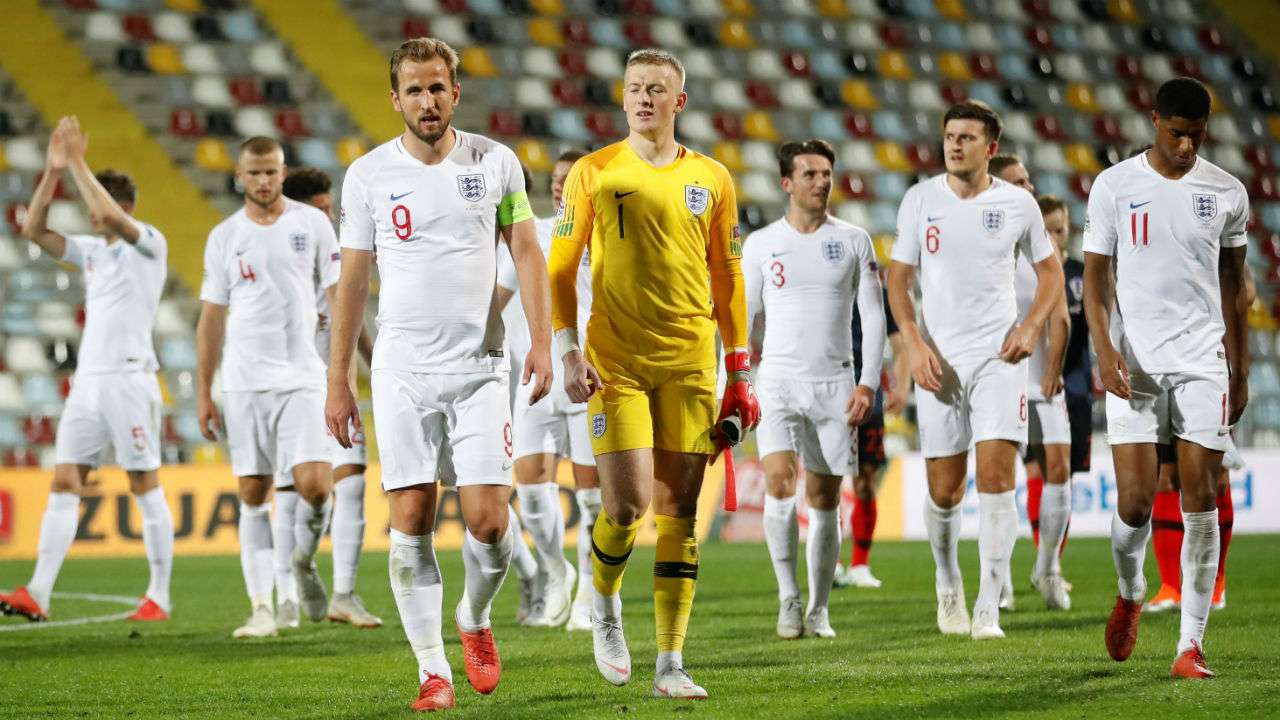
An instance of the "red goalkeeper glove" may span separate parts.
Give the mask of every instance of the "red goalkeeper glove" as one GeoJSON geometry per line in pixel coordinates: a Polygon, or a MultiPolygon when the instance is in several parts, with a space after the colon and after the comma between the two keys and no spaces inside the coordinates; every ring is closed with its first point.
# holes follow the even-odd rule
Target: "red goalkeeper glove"
{"type": "Polygon", "coordinates": [[[744,351],[737,351],[726,355],[725,366],[729,376],[722,402],[720,413],[717,419],[717,426],[726,418],[736,414],[741,422],[744,433],[755,428],[759,421],[760,415],[759,404],[748,375],[750,365],[748,353],[744,351]]]}

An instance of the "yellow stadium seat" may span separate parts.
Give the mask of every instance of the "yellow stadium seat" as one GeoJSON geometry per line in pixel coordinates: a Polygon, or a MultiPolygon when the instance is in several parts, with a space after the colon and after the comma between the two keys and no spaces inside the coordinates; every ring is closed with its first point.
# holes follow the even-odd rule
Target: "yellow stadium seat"
{"type": "Polygon", "coordinates": [[[518,142],[515,149],[518,159],[533,172],[550,172],[553,166],[552,160],[545,147],[540,141],[532,139],[525,139],[518,142]]]}
{"type": "Polygon", "coordinates": [[[225,453],[219,444],[209,443],[202,443],[197,445],[193,454],[193,460],[195,464],[213,465],[226,463],[225,453]]]}
{"type": "Polygon", "coordinates": [[[616,105],[620,105],[623,101],[625,92],[625,87],[624,83],[620,78],[611,85],[611,98],[616,105]]]}
{"type": "Polygon", "coordinates": [[[557,21],[543,17],[530,19],[527,28],[530,39],[538,45],[550,48],[559,48],[564,46],[565,42],[557,21]]]}
{"type": "Polygon", "coordinates": [[[194,160],[197,166],[210,171],[219,172],[228,172],[234,169],[234,162],[222,141],[214,138],[203,138],[195,145],[194,160]]]}
{"type": "Polygon", "coordinates": [[[1071,143],[1063,147],[1063,155],[1068,165],[1077,172],[1091,175],[1101,172],[1102,168],[1090,145],[1083,143],[1071,143]]]}
{"type": "Polygon", "coordinates": [[[161,394],[162,398],[162,403],[164,407],[172,407],[173,403],[173,398],[171,390],[165,377],[162,373],[156,373],[156,376],[161,394]]]}
{"type": "Polygon", "coordinates": [[[756,43],[752,37],[746,23],[740,20],[726,20],[721,24],[719,32],[721,43],[727,47],[738,49],[752,49],[756,47],[756,43]]]}
{"type": "Polygon", "coordinates": [[[751,139],[775,142],[779,140],[780,136],[769,115],[761,111],[753,111],[746,114],[743,118],[743,131],[751,139]]]}
{"type": "Polygon", "coordinates": [[[973,79],[967,59],[959,52],[944,52],[938,58],[939,69],[943,75],[949,79],[965,82],[969,82],[973,79]]]}
{"type": "Polygon", "coordinates": [[[850,12],[845,0],[818,0],[815,4],[817,12],[824,17],[842,19],[850,16],[850,12]]]}
{"type": "Polygon", "coordinates": [[[900,145],[891,141],[883,141],[875,144],[874,152],[878,163],[886,170],[900,172],[908,172],[914,169],[900,145]]]}
{"type": "Polygon", "coordinates": [[[1069,86],[1067,92],[1067,100],[1069,105],[1081,112],[1092,114],[1096,114],[1102,111],[1098,103],[1090,85],[1075,83],[1069,86]]]}
{"type": "Polygon", "coordinates": [[[904,52],[889,50],[881,53],[878,60],[878,66],[880,75],[885,78],[899,80],[910,80],[914,77],[904,52]]]}
{"type": "Polygon", "coordinates": [[[1135,23],[1141,21],[1141,17],[1133,1],[1131,0],[1110,0],[1107,4],[1108,11],[1113,19],[1120,22],[1135,23]]]}
{"type": "Polygon", "coordinates": [[[870,84],[863,80],[847,80],[842,84],[841,94],[844,101],[850,106],[857,109],[868,110],[879,109],[880,105],[870,84]]]}
{"type": "Polygon", "coordinates": [[[750,0],[722,0],[722,4],[727,14],[736,17],[752,18],[756,16],[756,10],[750,0]]]}
{"type": "Polygon", "coordinates": [[[360,137],[345,137],[337,142],[335,150],[340,162],[344,167],[349,165],[368,151],[368,147],[360,137]]]}
{"type": "Polygon", "coordinates": [[[186,74],[186,69],[182,62],[180,54],[174,46],[166,43],[155,43],[147,47],[146,54],[147,63],[151,70],[159,74],[186,74]]]}
{"type": "Polygon", "coordinates": [[[165,4],[169,9],[184,12],[193,13],[203,10],[203,4],[202,0],[166,0],[165,4]]]}
{"type": "Polygon", "coordinates": [[[935,6],[940,16],[954,20],[965,20],[969,17],[966,9],[963,0],[935,0],[935,6]]]}
{"type": "Polygon", "coordinates": [[[4,152],[4,148],[3,144],[0,144],[0,171],[6,170],[10,167],[4,152]]]}
{"type": "Polygon", "coordinates": [[[500,73],[492,58],[484,47],[472,46],[463,50],[460,57],[459,67],[467,76],[489,78],[498,77],[500,73]]]}
{"type": "Polygon", "coordinates": [[[712,149],[712,153],[713,157],[724,165],[730,172],[742,172],[746,167],[741,154],[740,146],[735,142],[726,141],[716,142],[712,149]]]}
{"type": "Polygon", "coordinates": [[[565,14],[565,8],[561,0],[532,0],[531,6],[535,13],[539,15],[557,17],[565,14]]]}
{"type": "Polygon", "coordinates": [[[895,235],[891,233],[879,233],[873,239],[873,247],[877,261],[881,267],[886,267],[890,264],[892,248],[895,240],[895,235]]]}
{"type": "Polygon", "coordinates": [[[1210,95],[1211,103],[1211,112],[1218,112],[1226,110],[1221,103],[1218,95],[1212,87],[1206,86],[1206,89],[1210,95]]]}
{"type": "Polygon", "coordinates": [[[1270,133],[1275,140],[1280,140],[1280,115],[1273,114],[1268,119],[1268,128],[1270,133]]]}

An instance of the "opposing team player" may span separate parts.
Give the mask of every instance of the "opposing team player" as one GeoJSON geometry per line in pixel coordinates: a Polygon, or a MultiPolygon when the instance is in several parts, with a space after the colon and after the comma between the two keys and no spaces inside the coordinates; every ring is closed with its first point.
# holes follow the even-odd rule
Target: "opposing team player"
{"type": "Polygon", "coordinates": [[[556,351],[564,360],[566,391],[576,403],[588,400],[593,449],[601,479],[603,507],[592,533],[593,573],[592,631],[596,667],[611,684],[624,685],[631,678],[631,662],[622,627],[620,583],[642,519],[652,500],[657,533],[653,584],[658,656],[652,693],[657,697],[701,698],[707,695],[684,671],[682,653],[698,570],[696,511],[707,459],[718,451],[711,429],[721,420],[736,414],[745,430],[757,424],[759,411],[748,375],[747,332],[734,183],[723,165],[675,142],[675,118],[687,103],[682,65],[664,50],[644,49],[629,54],[623,80],[623,106],[630,131],[628,137],[578,160],[569,174],[550,259],[556,351]],[[585,355],[580,344],[577,284],[580,262],[589,242],[592,279],[592,309],[585,355]],[[727,389],[717,418],[715,332],[718,325],[726,351],[727,389]]]}
{"type": "MultiPolygon", "coordinates": [[[[267,498],[276,475],[294,487],[299,497],[293,530],[295,545],[291,561],[303,611],[313,620],[323,620],[327,607],[326,592],[313,559],[330,513],[332,481],[331,446],[323,424],[324,365],[316,349],[316,283],[331,294],[338,273],[336,235],[326,214],[281,195],[286,172],[282,147],[273,138],[253,137],[241,144],[235,175],[244,188],[244,206],[212,230],[205,248],[201,314],[197,327],[197,379],[198,419],[205,438],[218,441],[225,423],[212,394],[213,377],[221,364],[226,430],[233,473],[238,477],[240,504],[239,535],[243,575],[253,610],[250,619],[232,634],[236,639],[276,635],[278,628],[272,609],[273,543],[267,498]]],[[[281,588],[281,599],[288,599],[289,588],[281,588]]]]}
{"type": "Polygon", "coordinates": [[[1124,661],[1134,649],[1145,588],[1143,568],[1158,470],[1157,443],[1173,445],[1180,485],[1183,527],[1181,629],[1172,676],[1188,678],[1213,677],[1204,660],[1202,645],[1220,553],[1216,486],[1231,427],[1248,402],[1247,293],[1243,270],[1247,242],[1248,198],[1240,181],[1198,156],[1210,111],[1210,94],[1197,80],[1183,77],[1167,81],[1158,89],[1152,119],[1156,136],[1153,147],[1100,173],[1091,190],[1084,236],[1086,309],[1102,382],[1107,390],[1108,437],[1114,458],[1118,498],[1112,525],[1112,547],[1120,590],[1106,630],[1106,646],[1113,659],[1124,661]]]}
{"type": "Polygon", "coordinates": [[[831,145],[821,140],[785,143],[778,151],[782,189],[790,196],[786,215],[748,237],[741,265],[746,286],[748,324],[762,311],[766,319],[757,383],[762,415],[757,440],[767,484],[763,517],[768,548],[779,587],[780,608],[776,630],[779,637],[836,637],[829,621],[827,605],[841,544],[838,514],[842,477],[857,472],[856,427],[869,418],[879,389],[885,334],[881,287],[871,237],[862,229],[827,214],[835,156],[831,145]],[[799,540],[795,504],[799,457],[803,459],[808,521],[807,557],[809,600],[803,614],[795,574],[799,540]],[[862,321],[862,358],[860,374],[855,377],[850,323],[855,301],[862,321]]]}
{"type": "Polygon", "coordinates": [[[909,346],[916,396],[921,448],[926,459],[929,493],[925,520],[936,564],[937,622],[943,634],[969,633],[973,639],[1002,638],[998,605],[1016,532],[1013,465],[1019,445],[1027,440],[1027,357],[1034,351],[1043,328],[1062,291],[1062,267],[1045,233],[1040,210],[1030,193],[988,174],[988,163],[998,147],[1002,124],[997,114],[981,101],[967,101],[952,106],[943,118],[943,146],[947,172],[913,186],[902,200],[888,281],[891,307],[909,346]],[[965,492],[969,444],[975,445],[980,522],[979,545],[982,575],[971,624],[966,608],[957,554],[961,501],[965,492]],[[1037,290],[1031,309],[1019,324],[1014,278],[1017,255],[1028,256],[1036,272],[1037,290]],[[917,266],[921,272],[922,326],[918,326],[910,290],[917,266]]]}
{"type": "MultiPolygon", "coordinates": [[[[363,432],[351,428],[349,449],[334,443],[333,506],[330,530],[333,555],[333,593],[325,616],[330,620],[363,628],[379,627],[382,620],[365,609],[362,599],[354,592],[365,528],[364,502],[367,455],[363,432]]],[[[275,512],[272,519],[277,595],[292,592],[287,601],[276,605],[277,624],[281,627],[298,627],[296,583],[292,570],[292,557],[295,519],[298,496],[291,486],[275,488],[275,512]]],[[[330,178],[317,168],[302,168],[288,173],[281,189],[287,198],[308,204],[322,211],[332,221],[334,217],[330,178]]],[[[331,328],[327,289],[316,284],[317,320],[316,348],[323,362],[328,362],[331,328]]],[[[362,322],[357,349],[367,366],[372,363],[372,339],[362,322]]],[[[355,364],[351,368],[354,382],[355,364]]]]}
{"type": "MultiPolygon", "coordinates": [[[[589,630],[591,560],[590,555],[590,533],[601,506],[599,484],[587,425],[586,404],[571,401],[562,386],[554,385],[547,397],[535,404],[528,403],[528,386],[518,387],[513,406],[514,469],[523,525],[533,538],[541,578],[535,615],[526,622],[532,626],[557,627],[566,623],[567,630],[589,630]],[[561,456],[570,459],[580,519],[577,548],[577,570],[564,559],[564,523],[555,476],[561,456]],[[573,588],[575,574],[579,577],[576,597],[573,588]]],[[[508,302],[520,287],[509,253],[500,253],[498,280],[500,305],[504,305],[504,324],[511,329],[508,339],[514,363],[522,364],[530,342],[523,332],[524,321],[519,302],[508,302]]],[[[563,198],[564,183],[575,161],[587,153],[570,149],[558,157],[551,174],[552,207],[560,208],[563,198]]],[[[584,336],[591,305],[591,286],[589,255],[585,255],[578,271],[578,328],[584,336]]],[[[535,220],[540,246],[549,254],[556,215],[535,220]]],[[[560,358],[553,358],[553,373],[563,375],[560,358]]]]}
{"type": "Polygon", "coordinates": [[[166,620],[169,616],[174,532],[171,512],[159,483],[161,394],[155,374],[158,368],[151,335],[167,272],[167,245],[162,233],[132,217],[137,191],[129,176],[108,169],[94,176],[84,157],[88,142],[75,117],[61,119],[49,142],[45,170],[29,204],[23,235],[52,257],[83,269],[86,298],[86,316],[72,388],[58,426],[54,475],[49,500],[41,525],[36,566],[30,583],[0,597],[0,610],[37,621],[47,619],[53,585],[78,528],[80,496],[89,473],[100,464],[108,444],[125,472],[143,517],[143,541],[150,568],[150,583],[131,620],[166,620]],[[47,227],[47,214],[59,182],[68,170],[88,210],[96,235],[63,235],[47,227]]]}
{"type": "Polygon", "coordinates": [[[525,382],[536,376],[529,403],[543,398],[550,383],[550,333],[546,262],[539,248],[518,159],[511,150],[487,138],[450,127],[461,90],[457,80],[458,55],[447,43],[429,37],[402,42],[390,59],[391,102],[406,126],[405,132],[353,162],[344,178],[341,216],[342,272],[334,313],[326,418],[331,432],[344,445],[350,445],[348,422],[361,426],[348,371],[368,293],[371,252],[376,249],[381,285],[371,381],[383,486],[390,498],[390,582],[404,628],[418,661],[420,686],[414,710],[434,710],[454,706],[455,694],[441,636],[442,583],[433,545],[438,480],[456,484],[464,523],[465,590],[454,613],[469,681],[481,693],[492,693],[501,678],[501,663],[490,624],[490,602],[500,588],[512,556],[513,534],[508,527],[512,442],[504,342],[499,312],[494,301],[497,241],[508,243],[515,263],[532,341],[523,372],[525,382]]]}

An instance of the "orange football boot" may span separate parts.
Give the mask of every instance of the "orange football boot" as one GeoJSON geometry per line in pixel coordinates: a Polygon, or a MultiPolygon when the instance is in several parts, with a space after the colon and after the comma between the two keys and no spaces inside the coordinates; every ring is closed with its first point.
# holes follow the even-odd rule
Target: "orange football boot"
{"type": "Polygon", "coordinates": [[[1216,674],[1207,667],[1201,646],[1198,642],[1192,640],[1192,647],[1184,651],[1177,656],[1171,668],[1171,677],[1181,679],[1212,679],[1216,674]]]}
{"type": "Polygon", "coordinates": [[[1217,579],[1212,597],[1211,609],[1216,610],[1220,610],[1226,608],[1225,593],[1225,574],[1217,579]]]}
{"type": "Polygon", "coordinates": [[[448,709],[455,707],[455,696],[453,687],[449,680],[437,675],[429,674],[426,679],[421,685],[418,698],[411,705],[411,709],[418,712],[429,712],[448,709]]]}
{"type": "Polygon", "coordinates": [[[7,615],[21,615],[34,622],[42,622],[48,619],[47,613],[28,592],[25,586],[18,586],[12,593],[0,594],[0,611],[7,615]]]}
{"type": "Polygon", "coordinates": [[[464,631],[458,624],[457,626],[464,654],[464,665],[469,682],[478,693],[490,694],[497,688],[501,674],[501,663],[491,627],[472,632],[464,631]]]}
{"type": "Polygon", "coordinates": [[[169,614],[155,602],[149,598],[144,597],[142,602],[134,613],[126,618],[126,620],[133,621],[165,621],[169,620],[169,614]]]}
{"type": "Polygon", "coordinates": [[[1179,608],[1181,599],[1180,588],[1168,585],[1162,584],[1156,595],[1149,600],[1143,608],[1143,611],[1149,613],[1160,613],[1179,608]]]}
{"type": "Polygon", "coordinates": [[[1139,622],[1142,606],[1141,602],[1126,600],[1121,596],[1117,596],[1116,602],[1107,624],[1105,634],[1105,643],[1109,654],[1115,661],[1123,661],[1128,659],[1136,643],[1139,622]]]}

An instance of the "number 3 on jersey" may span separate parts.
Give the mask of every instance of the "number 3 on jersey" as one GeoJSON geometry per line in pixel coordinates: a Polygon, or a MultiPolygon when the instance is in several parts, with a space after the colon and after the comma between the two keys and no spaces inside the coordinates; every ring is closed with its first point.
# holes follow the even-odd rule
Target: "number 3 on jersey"
{"type": "Polygon", "coordinates": [[[925,239],[925,247],[928,252],[932,254],[936,254],[940,247],[940,229],[937,225],[932,225],[927,228],[925,239]]]}
{"type": "Polygon", "coordinates": [[[785,268],[782,262],[775,260],[770,266],[771,271],[775,274],[772,280],[773,285],[778,288],[785,286],[786,280],[784,273],[785,268]]]}
{"type": "Polygon", "coordinates": [[[413,233],[411,217],[409,209],[404,205],[397,205],[392,209],[391,216],[391,220],[394,227],[397,238],[403,241],[410,239],[413,233]]]}

